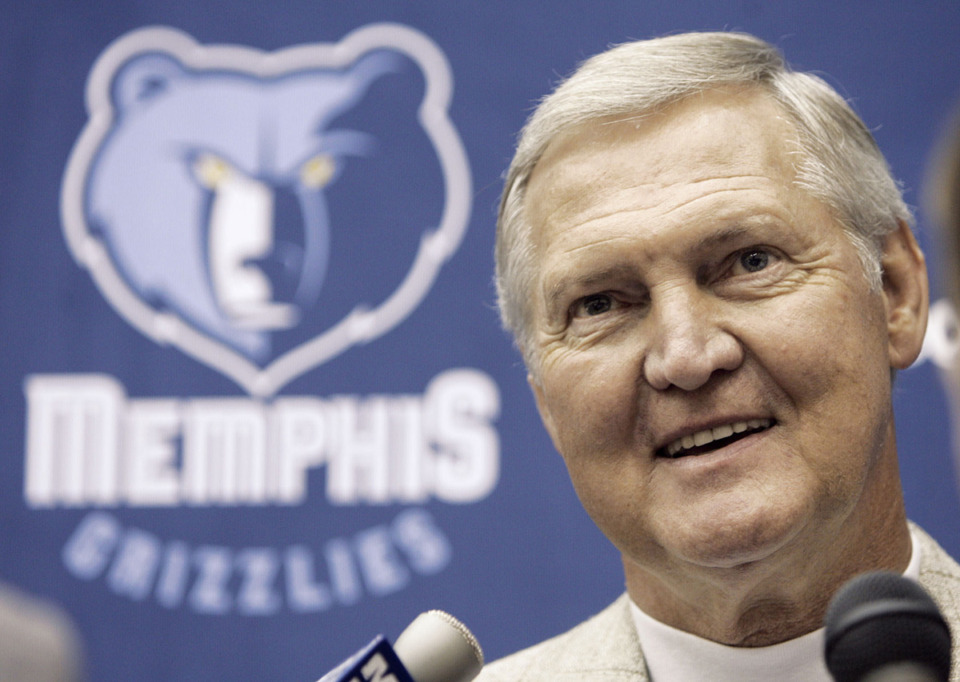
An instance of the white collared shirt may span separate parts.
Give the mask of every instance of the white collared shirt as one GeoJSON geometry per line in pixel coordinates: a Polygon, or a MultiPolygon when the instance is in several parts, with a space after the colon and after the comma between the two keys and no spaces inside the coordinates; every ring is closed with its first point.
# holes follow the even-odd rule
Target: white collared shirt
{"type": "MultiPolygon", "coordinates": [[[[631,602],[632,614],[648,669],[654,682],[765,682],[772,680],[784,682],[833,682],[824,662],[824,628],[782,643],[765,647],[735,647],[720,644],[668,626],[647,615],[631,602]]],[[[911,558],[904,575],[915,580],[919,580],[919,546],[911,529],[912,549],[911,558]]]]}

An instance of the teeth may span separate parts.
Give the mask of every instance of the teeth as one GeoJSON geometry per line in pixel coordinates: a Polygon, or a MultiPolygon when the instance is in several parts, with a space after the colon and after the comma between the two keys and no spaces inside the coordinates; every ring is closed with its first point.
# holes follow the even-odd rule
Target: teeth
{"type": "Polygon", "coordinates": [[[723,425],[725,426],[718,427],[712,430],[712,433],[715,439],[719,439],[726,438],[730,436],[735,432],[733,425],[723,425]]]}
{"type": "Polygon", "coordinates": [[[681,451],[705,445],[717,440],[727,438],[734,434],[742,433],[751,430],[768,428],[772,423],[770,419],[751,419],[697,432],[691,435],[686,435],[669,444],[666,448],[667,454],[672,457],[681,451]]]}

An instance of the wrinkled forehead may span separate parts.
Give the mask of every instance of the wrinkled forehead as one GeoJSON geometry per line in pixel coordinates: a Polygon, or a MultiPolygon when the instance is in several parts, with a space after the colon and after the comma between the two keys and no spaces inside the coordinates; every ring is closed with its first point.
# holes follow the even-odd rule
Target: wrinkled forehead
{"type": "Polygon", "coordinates": [[[605,198],[631,185],[667,186],[698,183],[713,178],[762,173],[781,182],[785,188],[794,188],[799,148],[796,127],[773,98],[758,90],[724,89],[691,96],[651,114],[596,119],[567,130],[551,141],[531,174],[526,193],[527,217],[535,227],[557,217],[556,213],[575,213],[590,205],[602,205],[605,198]]]}

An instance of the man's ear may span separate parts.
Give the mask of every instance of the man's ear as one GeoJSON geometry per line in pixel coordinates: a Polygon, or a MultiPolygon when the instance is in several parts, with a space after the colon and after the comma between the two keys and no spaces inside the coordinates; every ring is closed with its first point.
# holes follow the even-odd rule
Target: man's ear
{"type": "Polygon", "coordinates": [[[893,369],[907,369],[920,354],[926,328],[929,302],[928,279],[925,259],[909,226],[900,220],[898,229],[885,237],[881,257],[883,292],[887,322],[890,362],[893,369]]]}
{"type": "Polygon", "coordinates": [[[545,399],[542,387],[537,379],[532,373],[528,373],[527,378],[528,383],[534,395],[535,401],[542,421],[555,446],[558,447],[556,436],[555,424],[545,399]]]}

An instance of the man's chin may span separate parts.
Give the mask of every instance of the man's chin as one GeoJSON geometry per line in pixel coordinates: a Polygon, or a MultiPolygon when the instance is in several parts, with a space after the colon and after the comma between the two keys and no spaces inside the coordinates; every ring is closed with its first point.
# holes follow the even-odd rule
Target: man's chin
{"type": "Polygon", "coordinates": [[[666,537],[664,544],[668,554],[689,565],[702,567],[706,569],[732,569],[749,571],[765,561],[771,561],[799,533],[799,526],[782,518],[778,519],[770,515],[762,515],[749,521],[741,518],[724,524],[721,520],[713,520],[698,527],[688,527],[666,537]]]}

